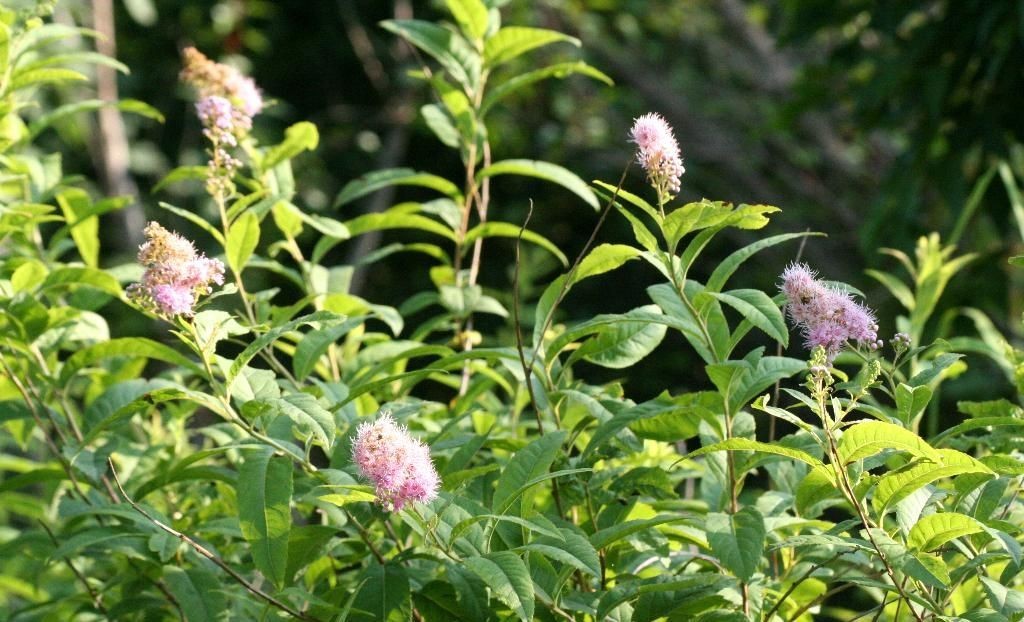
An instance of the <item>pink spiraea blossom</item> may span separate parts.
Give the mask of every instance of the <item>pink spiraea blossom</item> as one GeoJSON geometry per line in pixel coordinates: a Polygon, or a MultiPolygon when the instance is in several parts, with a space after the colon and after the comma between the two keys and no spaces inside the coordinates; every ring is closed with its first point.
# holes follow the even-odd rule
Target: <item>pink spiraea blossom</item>
{"type": "Polygon", "coordinates": [[[373,422],[365,422],[359,425],[353,447],[353,459],[361,475],[373,483],[378,502],[388,511],[397,511],[411,502],[417,501],[426,503],[436,498],[440,483],[440,479],[431,460],[429,449],[425,444],[411,437],[406,428],[396,423],[391,414],[385,411],[373,422]]]}
{"type": "Polygon", "coordinates": [[[881,347],[882,342],[877,336],[878,325],[872,310],[854,301],[850,294],[828,285],[817,279],[816,274],[805,264],[793,263],[783,273],[780,288],[787,298],[787,313],[794,324],[801,329],[807,347],[811,349],[818,346],[824,347],[829,362],[833,361],[846,344],[851,341],[864,345],[873,350],[881,347]]]}
{"type": "Polygon", "coordinates": [[[646,172],[649,181],[659,194],[659,200],[665,201],[680,190],[680,176],[685,172],[678,143],[671,127],[663,117],[656,113],[648,113],[636,119],[630,132],[630,140],[637,145],[637,159],[646,172]]]}
{"type": "Polygon", "coordinates": [[[224,281],[224,265],[219,260],[209,258],[197,252],[192,243],[176,233],[170,232],[155,222],[150,222],[145,229],[146,242],[139,247],[138,260],[145,268],[141,282],[128,287],[127,296],[142,307],[166,318],[192,315],[199,296],[212,292],[212,284],[222,285],[224,281]]]}

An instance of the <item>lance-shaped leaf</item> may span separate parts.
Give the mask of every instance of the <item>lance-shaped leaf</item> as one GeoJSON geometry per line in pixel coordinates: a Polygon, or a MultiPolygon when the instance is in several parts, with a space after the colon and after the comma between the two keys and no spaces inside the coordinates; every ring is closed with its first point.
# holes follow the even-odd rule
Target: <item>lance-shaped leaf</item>
{"type": "Polygon", "coordinates": [[[684,456],[681,460],[691,459],[703,455],[718,451],[752,451],[777,455],[801,461],[813,467],[825,469],[824,463],[810,454],[798,449],[790,448],[775,444],[764,443],[743,438],[732,438],[699,449],[684,456]]]}
{"type": "Polygon", "coordinates": [[[548,162],[523,159],[511,159],[497,162],[480,170],[477,175],[480,179],[505,174],[510,174],[533,177],[552,182],[562,186],[575,194],[596,210],[600,208],[596,195],[584,181],[567,169],[558,165],[548,162]]]}
{"type": "Polygon", "coordinates": [[[894,450],[905,451],[915,456],[925,458],[935,463],[942,464],[942,454],[911,431],[894,424],[877,421],[865,421],[853,425],[844,432],[838,444],[838,454],[843,465],[875,455],[886,450],[894,450]]]}
{"type": "Polygon", "coordinates": [[[470,558],[464,561],[464,565],[483,580],[497,598],[511,609],[519,619],[528,622],[534,619],[534,588],[527,566],[519,556],[510,551],[499,551],[484,556],[470,558]]]}
{"type": "Polygon", "coordinates": [[[743,581],[749,581],[755,572],[762,557],[766,533],[763,516],[752,506],[747,506],[734,514],[716,513],[708,513],[705,523],[706,534],[711,550],[725,567],[743,581]]]}
{"type": "Polygon", "coordinates": [[[293,485],[293,467],[290,458],[275,455],[272,448],[267,447],[244,452],[245,459],[239,471],[238,483],[236,488],[239,513],[239,525],[243,536],[250,545],[254,564],[258,570],[278,587],[282,587],[286,579],[289,534],[291,526],[290,504],[293,485]]]}
{"type": "Polygon", "coordinates": [[[922,551],[931,551],[936,549],[956,538],[977,533],[985,532],[985,527],[978,520],[966,515],[954,512],[938,512],[922,518],[915,524],[908,535],[907,542],[909,546],[922,551]]]}
{"type": "Polygon", "coordinates": [[[961,452],[950,449],[939,449],[938,451],[942,457],[942,463],[935,463],[927,460],[923,460],[903,470],[886,473],[879,480],[872,499],[872,505],[876,513],[880,516],[891,506],[899,502],[920,488],[939,479],[956,476],[967,473],[978,473],[994,475],[993,471],[977,460],[961,452]]]}

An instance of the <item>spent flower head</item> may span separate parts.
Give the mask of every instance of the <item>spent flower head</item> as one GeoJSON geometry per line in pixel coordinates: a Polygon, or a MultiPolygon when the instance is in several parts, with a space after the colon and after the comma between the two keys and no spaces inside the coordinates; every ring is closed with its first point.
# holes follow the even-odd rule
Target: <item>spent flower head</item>
{"type": "Polygon", "coordinates": [[[198,92],[200,100],[214,94],[229,100],[232,106],[251,119],[263,109],[262,95],[252,79],[242,74],[234,67],[213,61],[193,47],[188,47],[183,51],[184,66],[180,76],[181,80],[193,86],[198,92]]]}
{"type": "Polygon", "coordinates": [[[406,428],[396,423],[391,414],[385,411],[373,422],[365,422],[359,425],[353,447],[353,459],[361,475],[373,483],[378,502],[388,511],[397,511],[412,501],[428,502],[435,498],[440,484],[440,479],[431,460],[429,449],[425,444],[411,437],[406,428]]]}
{"type": "Polygon", "coordinates": [[[142,280],[126,289],[128,297],[144,308],[166,318],[192,315],[199,296],[209,294],[212,290],[212,284],[224,284],[224,265],[219,260],[209,258],[197,252],[192,243],[176,233],[168,231],[156,222],[150,222],[144,230],[146,241],[139,247],[138,260],[145,268],[142,280]]]}
{"type": "Polygon", "coordinates": [[[802,330],[806,346],[810,349],[820,346],[825,350],[828,363],[832,362],[845,345],[851,341],[864,345],[875,351],[883,344],[877,337],[878,326],[873,311],[853,300],[850,294],[817,279],[816,274],[805,264],[793,263],[783,273],[780,288],[787,298],[787,313],[794,324],[802,330]]]}
{"type": "Polygon", "coordinates": [[[207,190],[216,197],[230,194],[233,188],[231,179],[242,163],[230,153],[252,129],[252,118],[262,110],[263,104],[261,94],[252,79],[245,76],[233,67],[212,61],[196,49],[191,47],[184,50],[184,68],[181,73],[181,79],[195,88],[199,97],[196,107],[197,114],[203,126],[203,133],[211,142],[207,190]]]}
{"type": "Polygon", "coordinates": [[[648,180],[658,193],[659,203],[664,203],[680,190],[680,177],[685,172],[678,143],[669,124],[658,113],[648,113],[635,120],[630,132],[630,141],[637,145],[637,160],[647,173],[648,180]]]}

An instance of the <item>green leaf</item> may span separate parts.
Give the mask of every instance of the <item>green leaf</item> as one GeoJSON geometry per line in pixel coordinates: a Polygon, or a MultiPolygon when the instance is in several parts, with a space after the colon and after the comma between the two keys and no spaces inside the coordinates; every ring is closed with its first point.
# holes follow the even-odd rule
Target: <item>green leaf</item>
{"type": "Polygon", "coordinates": [[[915,387],[928,384],[937,377],[944,370],[963,357],[963,354],[949,353],[945,353],[938,356],[933,360],[931,365],[914,376],[909,382],[910,386],[915,387]]]}
{"type": "Polygon", "coordinates": [[[822,236],[822,233],[801,232],[776,235],[759,240],[744,247],[732,253],[719,264],[708,279],[706,285],[706,290],[710,292],[716,292],[721,290],[729,279],[742,264],[758,252],[765,249],[790,240],[811,236],[822,236]]]}
{"type": "MultiPolygon", "coordinates": [[[[1024,611],[1024,596],[1018,588],[1006,586],[997,581],[985,576],[979,576],[990,602],[995,608],[1009,619],[1018,620],[1017,614],[1024,611]]],[[[985,618],[981,622],[989,622],[992,618],[985,618]]]]}
{"type": "Polygon", "coordinates": [[[708,294],[732,307],[755,326],[780,343],[787,348],[789,332],[783,315],[777,304],[766,294],[760,290],[750,289],[738,289],[722,293],[708,292],[708,294]]]}
{"type": "Polygon", "coordinates": [[[660,244],[654,235],[641,220],[630,212],[624,207],[616,203],[615,207],[629,222],[634,234],[635,239],[644,249],[650,253],[657,253],[660,244]]]}
{"type": "Polygon", "coordinates": [[[290,581],[296,573],[323,556],[328,554],[327,543],[340,533],[338,529],[329,525],[299,525],[292,528],[288,536],[288,569],[285,575],[290,581]]]}
{"type": "Polygon", "coordinates": [[[743,438],[733,438],[703,447],[688,454],[679,460],[686,460],[719,451],[752,451],[782,456],[803,462],[813,467],[825,469],[825,465],[822,461],[803,451],[776,444],[764,443],[743,438]]]}
{"type": "Polygon", "coordinates": [[[795,498],[795,506],[799,514],[803,516],[810,516],[815,505],[822,501],[838,496],[839,489],[832,472],[824,467],[812,467],[809,471],[801,480],[797,487],[795,498]]]}
{"type": "Polygon", "coordinates": [[[847,465],[854,461],[870,457],[885,450],[896,450],[908,452],[915,456],[925,458],[938,464],[942,464],[942,454],[914,433],[894,424],[877,421],[857,422],[845,430],[838,444],[838,453],[842,465],[847,465]]]}
{"type": "Polygon", "coordinates": [[[240,468],[236,492],[238,501],[239,525],[243,536],[250,545],[255,567],[280,589],[286,580],[289,532],[291,528],[291,502],[293,468],[291,459],[281,456],[275,456],[272,447],[244,451],[245,460],[240,468]]]}
{"type": "Polygon", "coordinates": [[[138,337],[114,338],[113,339],[80,349],[70,356],[60,369],[60,382],[65,385],[71,377],[90,366],[108,358],[119,357],[144,358],[162,361],[173,365],[186,367],[198,373],[200,368],[187,357],[170,347],[150,339],[138,337]]]}
{"type": "Polygon", "coordinates": [[[792,413],[785,409],[772,406],[769,403],[769,394],[764,394],[750,405],[755,409],[764,412],[770,415],[788,422],[806,432],[813,435],[815,428],[792,413]]]}
{"type": "Polygon", "coordinates": [[[512,159],[497,162],[480,170],[477,175],[479,179],[506,174],[534,177],[558,184],[577,195],[596,210],[600,208],[596,195],[584,181],[567,169],[558,165],[548,162],[523,159],[512,159]]]}
{"type": "Polygon", "coordinates": [[[297,380],[303,380],[312,372],[321,356],[327,351],[330,346],[347,333],[366,322],[366,316],[361,316],[348,319],[337,325],[311,331],[303,337],[296,347],[292,360],[294,374],[297,380]]]}
{"type": "MultiPolygon", "coordinates": [[[[511,523],[542,535],[561,543],[565,540],[563,534],[551,528],[516,516],[489,514],[484,513],[471,516],[458,522],[451,530],[449,541],[455,541],[478,523],[486,521],[498,521],[511,523]]],[[[498,465],[485,465],[489,467],[498,465]]]]}
{"type": "Polygon", "coordinates": [[[88,81],[88,77],[77,71],[61,68],[45,68],[16,72],[10,81],[8,93],[32,86],[70,82],[88,81]]]}
{"type": "Polygon", "coordinates": [[[152,192],[155,194],[169,185],[182,181],[191,180],[200,181],[206,179],[210,173],[209,167],[205,165],[186,165],[176,167],[166,175],[153,187],[152,192]]]}
{"type": "Polygon", "coordinates": [[[304,324],[309,324],[318,322],[337,321],[341,319],[336,313],[325,311],[318,311],[277,326],[268,331],[253,341],[237,356],[226,374],[225,382],[230,383],[242,369],[261,350],[270,345],[282,335],[304,324]]]}
{"type": "Polygon", "coordinates": [[[436,234],[450,240],[455,240],[455,234],[449,227],[421,214],[412,213],[401,206],[397,206],[382,212],[364,214],[344,223],[352,237],[368,232],[389,229],[412,229],[436,234]]]}
{"type": "MultiPolygon", "coordinates": [[[[619,369],[630,367],[646,357],[663,341],[668,327],[663,324],[653,324],[647,321],[635,322],[622,321],[602,330],[584,344],[576,353],[589,362],[606,368],[619,369]]],[[[651,304],[626,313],[623,318],[628,318],[637,311],[657,314],[661,312],[659,306],[651,304]]]]}
{"type": "Polygon", "coordinates": [[[343,489],[345,492],[337,493],[333,493],[317,496],[319,500],[341,507],[354,503],[372,503],[376,501],[377,497],[372,487],[363,485],[343,485],[331,487],[343,489]]]}
{"type": "Polygon", "coordinates": [[[70,188],[57,194],[56,199],[69,225],[71,236],[85,264],[94,268],[98,266],[99,248],[99,220],[97,216],[83,217],[94,204],[86,191],[76,188],[70,188]]]}
{"type": "Polygon", "coordinates": [[[113,68],[117,71],[126,75],[130,74],[129,68],[124,64],[111,57],[101,53],[83,50],[78,50],[69,53],[55,54],[48,54],[30,62],[19,65],[19,71],[27,71],[55,65],[87,64],[102,65],[113,68]]]}
{"type": "Polygon", "coordinates": [[[575,61],[556,64],[513,76],[502,82],[492,87],[486,95],[482,104],[480,113],[482,117],[498,102],[515,92],[532,84],[548,78],[556,78],[563,79],[574,74],[579,74],[587,76],[611,86],[613,83],[612,79],[602,72],[582,61],[575,61]]]}
{"type": "Polygon", "coordinates": [[[100,547],[104,550],[110,550],[118,541],[133,537],[142,537],[142,534],[132,532],[124,528],[118,527],[90,527],[77,532],[69,537],[62,538],[60,545],[50,554],[49,559],[54,560],[73,556],[84,549],[113,541],[114,545],[100,547]]]}
{"type": "Polygon", "coordinates": [[[225,249],[227,261],[233,272],[240,275],[247,262],[257,247],[260,236],[260,226],[259,217],[252,211],[246,211],[232,223],[228,232],[225,249]]]}
{"type": "Polygon", "coordinates": [[[426,104],[420,108],[420,112],[426,124],[434,133],[437,138],[445,145],[457,149],[460,145],[460,135],[459,131],[452,122],[451,118],[445,110],[440,106],[436,104],[426,104]]]}
{"type": "Polygon", "coordinates": [[[524,622],[532,622],[534,615],[534,588],[527,566],[519,556],[510,551],[499,551],[480,557],[474,557],[464,560],[463,565],[480,577],[498,599],[505,604],[524,622]]]}
{"type": "Polygon", "coordinates": [[[933,444],[937,445],[949,438],[956,438],[960,436],[965,432],[977,429],[983,429],[993,427],[1019,427],[1024,426],[1024,419],[1012,417],[978,417],[980,418],[970,419],[950,428],[935,436],[931,441],[933,444]]]}
{"type": "Polygon", "coordinates": [[[344,186],[335,200],[333,207],[337,208],[361,197],[386,187],[398,185],[407,185],[423,187],[434,190],[451,198],[461,204],[462,198],[460,190],[456,185],[444,178],[439,176],[406,168],[395,168],[376,171],[361,176],[351,181],[344,186]]]}
{"type": "Polygon", "coordinates": [[[581,42],[575,38],[556,31],[538,28],[511,26],[501,29],[486,41],[484,52],[484,59],[488,68],[493,68],[532,50],[547,45],[558,42],[567,42],[579,47],[581,42]]]}
{"type": "Polygon", "coordinates": [[[666,216],[663,223],[663,232],[669,247],[674,249],[683,237],[694,231],[719,225],[725,223],[733,211],[733,205],[728,203],[703,200],[698,202],[689,203],[673,211],[666,216]]]}
{"type": "Polygon", "coordinates": [[[319,136],[316,126],[306,121],[302,121],[287,128],[285,132],[285,138],[281,143],[270,148],[260,163],[263,170],[270,170],[282,162],[292,159],[305,150],[313,150],[318,146],[319,136]]]}
{"type": "MultiPolygon", "coordinates": [[[[677,397],[670,396],[666,391],[655,398],[633,406],[623,410],[610,419],[602,423],[595,429],[583,453],[583,458],[587,457],[610,440],[619,436],[623,429],[637,422],[649,419],[662,417],[671,418],[684,418],[686,414],[692,415],[701,405],[701,394],[688,394],[677,397]]],[[[696,415],[690,423],[696,427],[696,415]]]]}
{"type": "Polygon", "coordinates": [[[692,517],[675,515],[663,515],[647,519],[631,520],[602,529],[590,536],[590,542],[597,549],[603,549],[635,533],[648,530],[658,525],[690,521],[692,517]]]}
{"type": "Polygon", "coordinates": [[[537,552],[547,559],[562,562],[586,574],[596,577],[600,576],[600,563],[598,553],[587,538],[569,529],[561,529],[561,539],[548,536],[537,538],[518,549],[537,552]]]}
{"type": "Polygon", "coordinates": [[[587,278],[608,272],[617,268],[629,261],[636,258],[640,254],[639,250],[631,246],[619,244],[602,244],[593,248],[580,263],[575,272],[572,273],[569,285],[571,286],[587,278]]]}
{"type": "Polygon", "coordinates": [[[864,272],[886,287],[889,291],[908,311],[912,311],[915,306],[915,301],[914,296],[909,287],[897,278],[889,273],[876,270],[867,270],[864,272]]]}
{"type": "Polygon", "coordinates": [[[42,290],[54,287],[71,287],[84,286],[94,288],[114,296],[119,296],[123,293],[120,285],[116,279],[108,273],[94,268],[73,266],[55,269],[46,277],[41,286],[42,290]]]}
{"type": "Polygon", "coordinates": [[[221,619],[227,608],[225,592],[214,573],[197,567],[186,570],[166,564],[163,568],[163,577],[168,589],[179,605],[184,618],[188,622],[215,622],[221,619]]]}
{"type": "Polygon", "coordinates": [[[604,190],[609,200],[614,196],[640,209],[657,222],[661,222],[661,216],[655,207],[641,197],[628,191],[610,184],[595,179],[594,184],[604,190]]]}
{"type": "MultiPolygon", "coordinates": [[[[716,573],[702,572],[693,574],[677,579],[671,579],[661,576],[644,579],[625,579],[602,595],[596,607],[596,620],[630,620],[640,622],[638,617],[624,618],[613,615],[619,606],[638,596],[666,594],[675,601],[684,600],[700,603],[719,592],[732,587],[733,580],[716,573]]],[[[726,614],[715,613],[697,618],[690,616],[679,617],[678,611],[668,619],[675,620],[697,619],[710,622],[733,622],[734,618],[726,614]]],[[[643,607],[638,602],[635,613],[642,612],[643,607]]],[[[664,615],[654,619],[666,619],[664,615]]]]}
{"type": "Polygon", "coordinates": [[[760,229],[767,225],[769,221],[765,214],[779,212],[780,208],[774,206],[759,204],[740,204],[726,222],[727,225],[732,227],[749,230],[755,230],[760,229]]]}
{"type": "MultiPolygon", "coordinates": [[[[129,99],[115,102],[94,99],[71,102],[70,103],[62,105],[32,121],[29,127],[30,138],[34,138],[47,128],[62,119],[79,113],[93,111],[108,107],[115,107],[125,112],[129,112],[155,120],[162,123],[164,119],[163,115],[156,109],[138,100],[129,99]]],[[[205,171],[208,167],[202,167],[205,171]]]]}
{"type": "Polygon", "coordinates": [[[306,393],[291,393],[283,397],[250,401],[244,405],[242,411],[248,417],[267,417],[268,423],[278,416],[285,416],[292,420],[302,432],[313,438],[314,442],[329,452],[334,442],[336,425],[332,413],[322,407],[314,396],[306,393]]]}
{"type": "Polygon", "coordinates": [[[564,430],[545,434],[514,454],[505,467],[497,482],[491,505],[493,511],[500,514],[506,513],[513,504],[514,495],[528,482],[547,472],[561,448],[562,443],[568,435],[564,430]]]}
{"type": "Polygon", "coordinates": [[[875,511],[880,517],[889,506],[898,503],[920,488],[936,480],[968,473],[981,473],[994,475],[993,471],[977,460],[956,450],[948,449],[938,449],[943,461],[937,464],[927,460],[919,462],[903,470],[888,472],[880,478],[873,494],[872,504],[875,511]]]}
{"type": "Polygon", "coordinates": [[[488,27],[489,15],[487,6],[480,0],[446,0],[446,4],[467,37],[471,40],[481,40],[486,33],[488,27]]]}
{"type": "Polygon", "coordinates": [[[352,615],[352,619],[367,619],[376,622],[405,622],[412,619],[412,606],[409,579],[405,569],[397,563],[382,565],[374,563],[368,566],[362,575],[362,586],[353,605],[353,610],[370,614],[369,617],[352,615]]]}
{"type": "Polygon", "coordinates": [[[474,90],[480,73],[480,57],[465,39],[457,33],[432,23],[420,20],[388,20],[380,23],[383,28],[402,37],[434,58],[459,84],[470,90],[474,90]]]}
{"type": "Polygon", "coordinates": [[[150,408],[150,404],[145,401],[138,405],[134,402],[148,393],[162,389],[175,389],[172,383],[159,378],[151,380],[136,378],[112,385],[108,388],[88,405],[82,415],[89,438],[116,422],[128,417],[141,410],[150,408]]]}
{"type": "Polygon", "coordinates": [[[725,568],[729,570],[744,582],[749,581],[757,569],[763,553],[766,534],[763,516],[752,506],[746,506],[734,514],[710,513],[705,518],[705,530],[710,548],[725,568]]]}
{"type": "Polygon", "coordinates": [[[907,541],[908,545],[921,551],[931,551],[936,549],[956,538],[971,534],[984,532],[985,528],[979,521],[969,516],[953,512],[938,512],[921,518],[913,527],[908,535],[907,541]]]}
{"type": "Polygon", "coordinates": [[[569,266],[569,261],[561,250],[546,238],[532,231],[523,229],[519,226],[510,223],[494,221],[489,221],[474,227],[466,232],[463,244],[467,247],[473,243],[477,238],[496,237],[519,238],[521,233],[522,239],[540,246],[551,253],[562,262],[563,266],[569,266]]]}
{"type": "Polygon", "coordinates": [[[218,242],[222,247],[225,243],[224,236],[220,231],[210,224],[210,222],[194,212],[180,208],[165,202],[158,202],[161,208],[181,217],[188,220],[202,229],[218,242]]]}
{"type": "Polygon", "coordinates": [[[926,385],[912,387],[904,383],[900,383],[896,388],[895,399],[897,410],[896,415],[899,420],[908,427],[912,427],[914,422],[924,411],[932,397],[932,390],[926,385]]]}

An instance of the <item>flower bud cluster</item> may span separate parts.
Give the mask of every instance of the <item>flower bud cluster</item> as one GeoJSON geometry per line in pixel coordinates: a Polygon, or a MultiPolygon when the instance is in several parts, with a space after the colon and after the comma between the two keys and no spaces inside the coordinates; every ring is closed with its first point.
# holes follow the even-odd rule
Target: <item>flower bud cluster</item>
{"type": "Polygon", "coordinates": [[[213,283],[219,285],[224,283],[224,265],[218,259],[211,259],[197,252],[192,243],[179,235],[165,229],[156,222],[150,222],[144,230],[146,241],[139,247],[138,260],[146,269],[140,282],[129,287],[127,291],[128,297],[142,307],[168,318],[180,315],[191,316],[199,296],[211,293],[213,283]]]}
{"type": "Polygon", "coordinates": [[[425,444],[411,437],[406,428],[397,424],[391,414],[385,411],[376,421],[363,423],[359,426],[353,446],[353,459],[361,475],[373,483],[378,501],[388,511],[397,511],[412,501],[428,502],[436,498],[440,483],[440,479],[431,460],[429,449],[425,444]]]}
{"type": "Polygon", "coordinates": [[[637,145],[637,160],[646,172],[649,181],[659,194],[659,201],[663,202],[679,191],[681,174],[685,173],[679,147],[670,125],[658,113],[648,113],[636,119],[630,133],[630,141],[637,145]]]}
{"type": "Polygon", "coordinates": [[[891,340],[891,344],[894,350],[899,354],[909,349],[911,344],[911,339],[908,333],[899,332],[895,334],[891,340]]]}
{"type": "Polygon", "coordinates": [[[815,273],[804,264],[792,264],[783,272],[781,289],[788,299],[787,310],[789,317],[802,331],[807,347],[811,349],[820,346],[824,347],[829,365],[849,341],[854,341],[876,351],[884,344],[877,336],[878,327],[872,310],[854,301],[850,295],[817,279],[815,273]]]}

